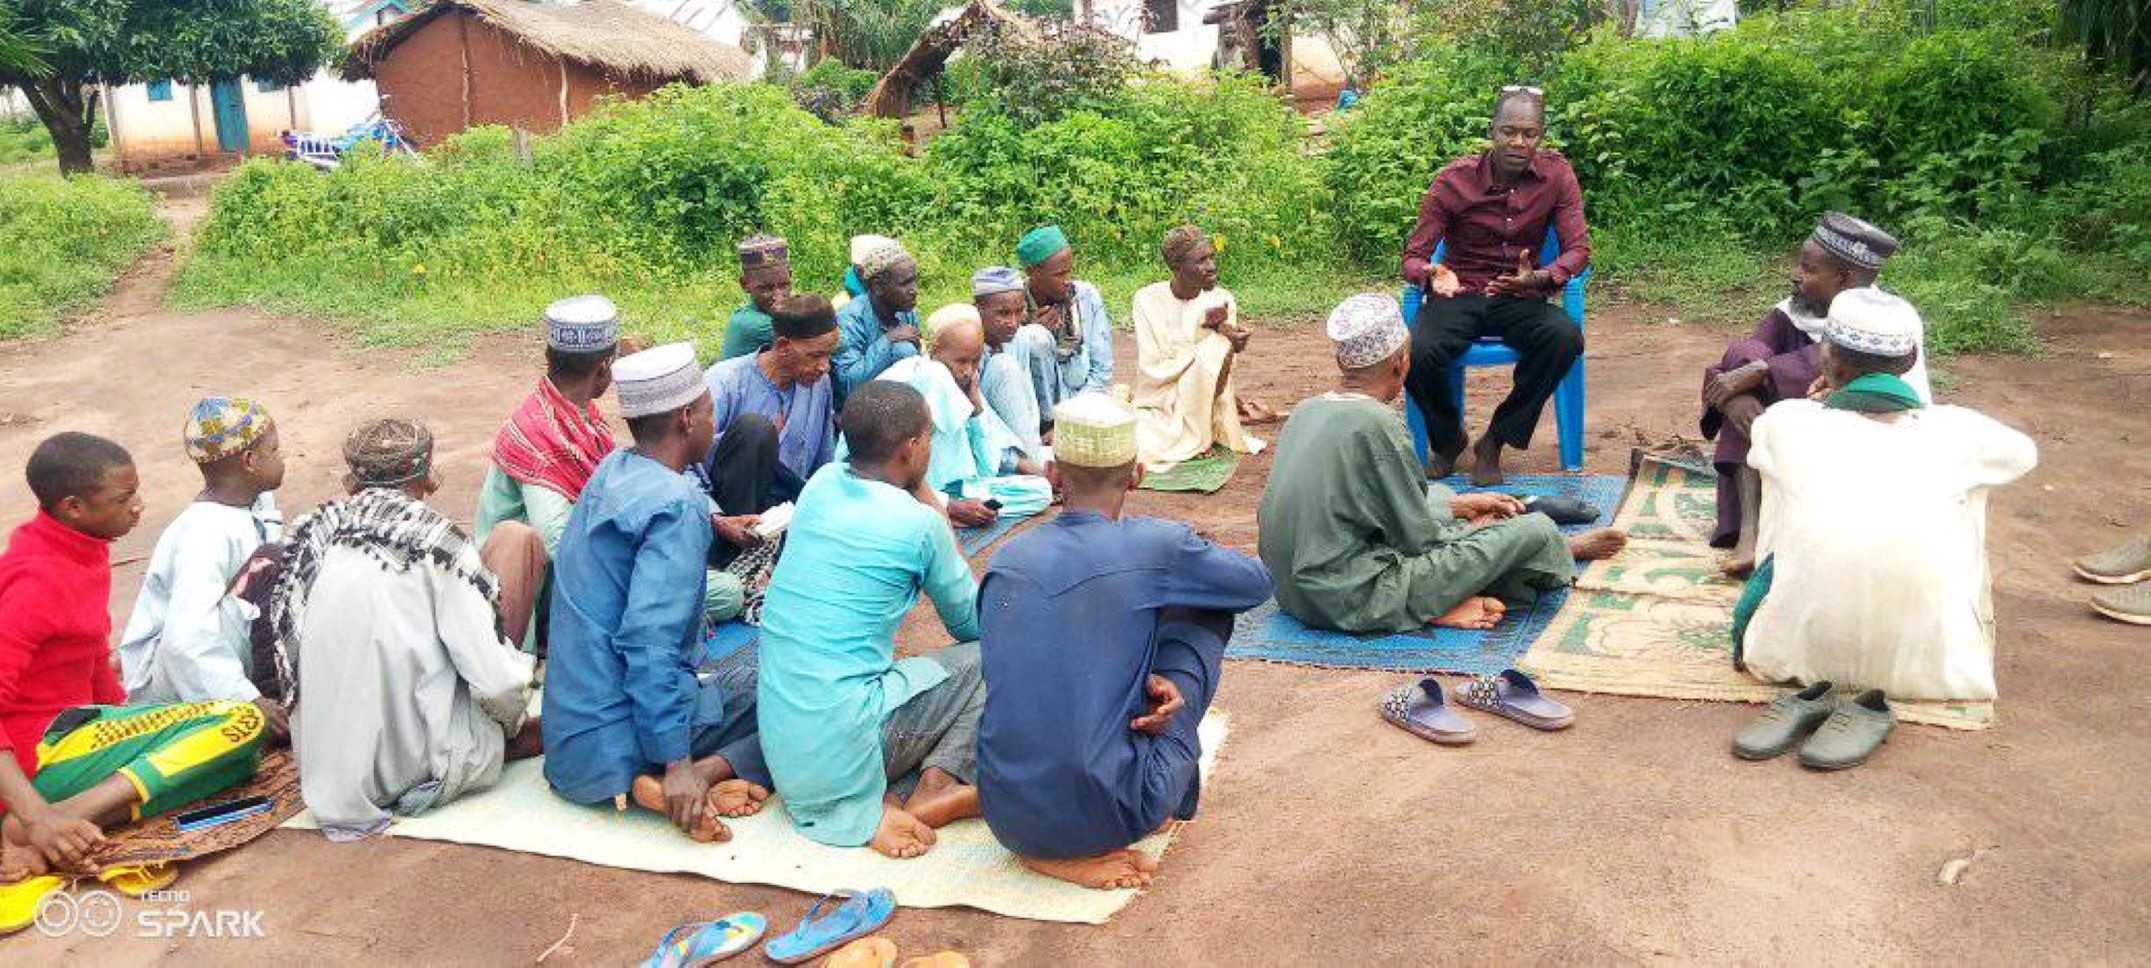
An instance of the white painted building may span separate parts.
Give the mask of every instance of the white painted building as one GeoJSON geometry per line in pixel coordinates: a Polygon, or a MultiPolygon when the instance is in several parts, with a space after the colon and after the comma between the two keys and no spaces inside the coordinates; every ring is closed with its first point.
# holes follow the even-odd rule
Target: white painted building
{"type": "Polygon", "coordinates": [[[762,24],[747,12],[747,0],[632,0],[637,7],[691,27],[717,41],[741,48],[754,57],[759,76],[768,72],[773,65],[782,64],[794,71],[805,70],[809,36],[805,28],[791,24],[762,24]]]}
{"type": "MultiPolygon", "coordinates": [[[[114,162],[125,172],[195,167],[226,157],[283,152],[282,132],[289,130],[339,133],[374,114],[380,103],[372,81],[345,82],[324,71],[302,84],[285,87],[237,77],[192,85],[168,80],[106,88],[104,106],[114,162]]],[[[422,0],[322,0],[350,38],[394,19],[419,6],[422,0]]]]}

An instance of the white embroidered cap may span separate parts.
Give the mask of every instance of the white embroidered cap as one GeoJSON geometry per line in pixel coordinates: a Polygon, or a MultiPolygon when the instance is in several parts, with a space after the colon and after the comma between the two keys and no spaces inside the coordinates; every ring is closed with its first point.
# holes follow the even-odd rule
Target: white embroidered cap
{"type": "Polygon", "coordinates": [[[1114,468],[1133,462],[1137,456],[1135,413],[1126,405],[1106,394],[1093,392],[1078,395],[1054,407],[1054,460],[1076,466],[1099,468],[1114,468]]]}
{"type": "Polygon", "coordinates": [[[1826,337],[1831,343],[1848,349],[1881,357],[1899,357],[1914,354],[1922,343],[1923,324],[1915,308],[1902,298],[1873,287],[1860,287],[1842,291],[1832,300],[1826,326],[1826,337]]]}
{"type": "Polygon", "coordinates": [[[1401,307],[1395,298],[1385,293],[1362,293],[1347,298],[1334,309],[1327,319],[1326,332],[1335,345],[1338,362],[1344,369],[1360,369],[1390,359],[1409,339],[1409,332],[1403,321],[1401,307]]]}
{"type": "Polygon", "coordinates": [[[693,343],[679,342],[659,346],[620,358],[613,366],[613,377],[623,417],[632,418],[668,412],[690,404],[707,391],[698,367],[693,343]]]}

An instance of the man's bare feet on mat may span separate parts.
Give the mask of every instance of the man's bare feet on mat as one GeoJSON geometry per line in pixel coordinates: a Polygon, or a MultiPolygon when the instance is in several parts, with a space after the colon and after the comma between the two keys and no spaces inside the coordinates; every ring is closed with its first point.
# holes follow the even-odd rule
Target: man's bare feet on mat
{"type": "Polygon", "coordinates": [[[1756,567],[1756,563],[1752,556],[1744,556],[1736,554],[1721,565],[1720,570],[1726,577],[1736,579],[1746,579],[1752,575],[1756,567]]]}
{"type": "Polygon", "coordinates": [[[877,852],[894,859],[908,859],[923,855],[933,846],[937,839],[934,829],[898,807],[885,804],[879,826],[868,845],[877,852]]]}
{"type": "Polygon", "coordinates": [[[745,779],[734,778],[713,785],[708,794],[709,809],[720,817],[733,818],[750,816],[759,812],[770,794],[768,789],[745,779]]]}
{"type": "Polygon", "coordinates": [[[977,787],[959,781],[952,775],[937,767],[929,767],[922,772],[920,781],[903,807],[904,811],[929,827],[938,828],[956,820],[980,816],[981,812],[977,787]]]}
{"type": "MultiPolygon", "coordinates": [[[[662,782],[658,777],[651,775],[637,776],[631,785],[630,797],[636,805],[663,816],[668,812],[662,782]]],[[[705,843],[730,841],[731,831],[713,810],[705,808],[692,827],[684,831],[692,840],[705,843]]]]}
{"type": "Polygon", "coordinates": [[[1264,425],[1276,422],[1281,419],[1279,414],[1259,401],[1242,399],[1237,402],[1238,415],[1242,423],[1250,425],[1264,425]]]}
{"type": "Polygon", "coordinates": [[[1606,528],[1589,531],[1569,539],[1568,544],[1573,557],[1580,560],[1596,560],[1610,558],[1625,548],[1628,538],[1625,532],[1616,529],[1606,528]]]}
{"type": "Polygon", "coordinates": [[[1069,859],[1048,859],[1019,856],[1019,861],[1027,868],[1050,877],[1097,889],[1119,889],[1149,886],[1159,866],[1159,861],[1133,849],[1123,849],[1085,858],[1069,859]]]}
{"type": "Polygon", "coordinates": [[[1485,596],[1470,596],[1444,614],[1433,619],[1430,624],[1435,626],[1477,630],[1490,629],[1499,622],[1505,613],[1505,605],[1498,599],[1485,596]]]}

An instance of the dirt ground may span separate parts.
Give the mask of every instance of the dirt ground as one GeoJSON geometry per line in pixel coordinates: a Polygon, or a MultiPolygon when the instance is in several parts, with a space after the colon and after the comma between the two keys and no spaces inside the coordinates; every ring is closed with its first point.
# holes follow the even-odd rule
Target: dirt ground
{"type": "MultiPolygon", "coordinates": [[[[2084,305],[2042,323],[2051,348],[2037,357],[1955,359],[1948,394],[2031,432],[2042,447],[2039,470],[1993,498],[1989,540],[2000,623],[2000,725],[1982,734],[1904,726],[1868,766],[1837,775],[1808,774],[1789,761],[1741,763],[1725,747],[1753,706],[1567,694],[1579,724],[1552,736],[1490,722],[1473,748],[1440,749],[1379,722],[1373,704],[1397,676],[1232,662],[1219,701],[1235,724],[1203,812],[1167,856],[1162,879],[1107,927],[1040,924],[964,910],[905,910],[886,932],[909,955],[955,947],[980,964],[1359,964],[1379,962],[1777,962],[1825,950],[1842,962],[2140,962],[2151,958],[2151,749],[2141,736],[2151,632],[2096,618],[2065,562],[2151,524],[2151,314],[2084,305]],[[1946,861],[1977,856],[1954,887],[1936,881],[1946,861]]],[[[423,370],[402,354],[361,349],[327,324],[247,312],[177,313],[158,308],[167,269],[156,258],[124,283],[105,313],[54,339],[9,347],[0,378],[0,467],[17,468],[42,436],[67,428],[109,434],[135,450],[149,503],[145,525],[118,545],[113,615],[123,621],[156,535],[199,486],[176,440],[185,405],[206,392],[244,392],[267,401],[283,425],[291,468],[283,503],[294,514],[332,494],[341,434],[368,413],[419,414],[435,427],[448,482],[437,503],[467,521],[493,431],[537,374],[537,337],[485,343],[453,367],[423,370]]],[[[6,960],[96,963],[270,961],[525,964],[574,929],[551,963],[619,963],[641,958],[664,930],[684,920],[755,908],[788,925],[812,900],[795,892],[617,870],[479,848],[390,840],[333,846],[312,833],[284,832],[189,869],[180,883],[194,909],[264,910],[263,940],[15,939],[0,943],[6,960]]],[[[1640,306],[1599,306],[1590,321],[1590,469],[1620,473],[1635,435],[1693,434],[1697,375],[1726,337],[1640,306]]],[[[1326,386],[1328,360],[1318,329],[1303,323],[1262,329],[1242,370],[1245,392],[1282,405],[1326,386]]],[[[1252,550],[1266,455],[1213,497],[1138,495],[1136,510],[1188,519],[1226,543],[1252,550]]],[[[0,475],[0,504],[12,524],[31,504],[18,473],[0,475]]],[[[1524,470],[1553,468],[1550,414],[1524,470]]],[[[1497,377],[1475,377],[1470,414],[1483,422],[1497,377]]]]}

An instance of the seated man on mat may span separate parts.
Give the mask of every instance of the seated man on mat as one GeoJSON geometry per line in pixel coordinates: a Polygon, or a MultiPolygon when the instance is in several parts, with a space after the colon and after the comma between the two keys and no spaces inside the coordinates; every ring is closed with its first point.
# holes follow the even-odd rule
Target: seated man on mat
{"type": "Polygon", "coordinates": [[[570,511],[597,464],[616,448],[614,437],[596,403],[610,388],[619,330],[619,313],[611,300],[599,295],[584,295],[557,300],[546,308],[546,373],[496,434],[491,461],[479,492],[473,533],[486,567],[499,580],[503,631],[514,641],[539,654],[536,614],[549,580],[551,562],[570,511]]]}
{"type": "MultiPolygon", "coordinates": [[[[713,364],[703,379],[711,394],[718,437],[707,460],[690,470],[701,477],[717,510],[711,564],[724,567],[761,540],[754,528],[759,515],[780,504],[796,500],[805,480],[833,458],[835,442],[831,365],[840,338],[834,312],[819,294],[801,294],[772,307],[773,342],[766,350],[713,364]]],[[[744,594],[739,576],[715,571],[711,588],[732,599],[744,594]]]]}
{"type": "Polygon", "coordinates": [[[983,325],[972,305],[953,303],[929,316],[930,347],[928,356],[899,360],[876,379],[903,383],[922,393],[932,413],[934,440],[926,483],[955,527],[978,527],[994,524],[1001,510],[983,503],[989,496],[1018,517],[1045,510],[1053,496],[1037,462],[1025,456],[1019,440],[998,414],[989,407],[980,389],[979,371],[985,348],[983,325]]]}
{"type": "Polygon", "coordinates": [[[732,313],[728,320],[721,346],[720,359],[727,360],[756,353],[769,348],[774,341],[772,312],[792,295],[792,276],[786,239],[757,233],[745,239],[736,247],[741,269],[739,285],[748,295],[748,301],[732,313]]]}
{"type": "Polygon", "coordinates": [[[834,406],[841,410],[850,393],[900,359],[919,355],[921,339],[916,310],[920,269],[916,258],[897,241],[885,238],[864,253],[857,263],[858,274],[865,287],[864,293],[836,311],[836,324],[841,334],[833,360],[834,406]]]}
{"type": "MultiPolygon", "coordinates": [[[[138,524],[142,510],[135,467],[127,451],[109,440],[83,433],[62,433],[46,439],[31,453],[26,476],[40,510],[14,531],[0,560],[0,807],[0,910],[37,912],[40,899],[65,883],[47,872],[95,873],[94,855],[107,828],[172,810],[246,780],[255,772],[267,729],[263,708],[243,700],[129,705],[111,661],[110,546],[138,524]]],[[[0,935],[30,926],[29,919],[0,925],[0,935]]]]}
{"type": "Polygon", "coordinates": [[[1830,308],[1821,363],[1826,396],[1776,403],[1754,421],[1748,463],[1763,479],[1758,568],[1734,614],[1735,661],[1763,679],[1878,689],[1895,699],[1990,701],[1996,697],[1991,584],[1984,543],[1986,492],[2027,474],[2037,462],[2036,446],[2023,434],[1967,407],[1930,406],[1903,376],[1917,363],[1923,326],[1906,301],[1870,287],[1839,293],[1830,308]]]}
{"type": "MultiPolygon", "coordinates": [[[[1712,546],[1737,549],[1724,570],[1744,578],[1754,567],[1756,484],[1754,473],[1745,466],[1750,426],[1765,408],[1781,400],[1804,399],[1820,376],[1820,344],[1832,299],[1845,290],[1873,285],[1885,260],[1898,249],[1898,241],[1875,226],[1834,211],[1823,218],[1797,252],[1790,295],[1766,314],[1748,337],[1730,343],[1720,363],[1706,369],[1702,393],[1701,433],[1716,440],[1713,462],[1717,475],[1717,522],[1711,536],[1712,546]]],[[[1925,400],[1931,398],[1923,361],[1903,377],[1925,400]]]]}
{"type": "Polygon", "coordinates": [[[1425,475],[1436,478],[1450,475],[1465,447],[1466,432],[1449,388],[1450,365],[1481,337],[1497,337],[1518,352],[1511,392],[1495,410],[1486,432],[1473,447],[1472,484],[1485,487],[1502,481],[1501,448],[1527,449],[1546,403],[1585,348],[1583,332],[1550,298],[1588,265],[1590,249],[1579,185],[1572,166],[1560,153],[1538,147],[1545,133],[1543,97],[1536,89],[1514,86],[1502,89],[1492,116],[1489,151],[1453,161],[1436,175],[1422,199],[1418,220],[1407,241],[1402,264],[1405,280],[1428,293],[1413,327],[1410,395],[1424,417],[1430,446],[1425,475]],[[1532,268],[1551,224],[1563,250],[1549,266],[1532,268]],[[1435,246],[1447,242],[1443,263],[1430,262],[1435,246]]]}
{"type": "Polygon", "coordinates": [[[1140,480],[1134,414],[1106,395],[1089,394],[1063,403],[1055,410],[1056,448],[1049,474],[1067,502],[1064,513],[1013,539],[995,554],[979,593],[986,700],[978,737],[979,791],[985,818],[998,840],[1034,871],[1094,888],[1145,886],[1158,861],[1129,847],[1173,819],[1191,819],[1197,804],[1201,751],[1197,729],[1220,685],[1222,657],[1237,613],[1267,601],[1273,588],[1261,563],[1242,553],[1217,547],[1178,522],[1121,515],[1128,494],[1140,480]]]}
{"type": "Polygon", "coordinates": [[[1041,226],[1025,234],[1015,249],[1025,273],[1025,321],[1008,348],[1029,375],[1042,418],[1061,401],[1083,393],[1110,391],[1113,365],[1112,323],[1103,298],[1095,285],[1075,278],[1076,257],[1067,235],[1057,226],[1041,226]]]}
{"type": "Polygon", "coordinates": [[[292,724],[303,798],[330,840],[354,840],[382,832],[396,813],[415,814],[497,783],[505,759],[536,755],[539,729],[525,722],[536,662],[507,637],[498,608],[499,586],[468,537],[424,501],[438,488],[432,434],[422,425],[399,419],[377,419],[361,424],[344,443],[347,498],[326,503],[294,523],[269,612],[276,634],[276,662],[292,724]]]}
{"type": "Polygon", "coordinates": [[[979,812],[975,772],[976,728],[984,698],[979,666],[976,583],[950,528],[923,489],[932,447],[932,419],[923,396],[907,385],[876,379],[854,391],[840,419],[851,461],[829,465],[808,482],[769,589],[763,627],[759,707],[768,763],[796,827],[811,840],[835,846],[867,845],[890,858],[918,857],[935,844],[935,828],[979,812]],[[895,658],[895,633],[923,589],[955,643],[932,655],[895,658]],[[888,795],[888,780],[921,771],[915,791],[900,805],[888,795]]]}
{"type": "Polygon", "coordinates": [[[693,345],[676,342],[624,357],[614,367],[620,405],[636,444],[607,457],[592,476],[561,540],[550,613],[551,639],[541,721],[547,781],[562,797],[583,804],[634,802],[664,814],[698,841],[730,838],[719,817],[754,814],[768,795],[768,777],[756,736],[754,647],[721,656],[705,656],[703,608],[712,525],[707,498],[684,472],[708,454],[714,433],[710,396],[697,369],[693,345]]]}
{"type": "Polygon", "coordinates": [[[1146,468],[1160,470],[1207,453],[1215,443],[1240,453],[1259,453],[1265,443],[1241,430],[1242,419],[1263,424],[1277,419],[1265,406],[1238,398],[1232,378],[1233,364],[1252,336],[1238,318],[1236,301],[1230,291],[1219,287],[1215,249],[1208,235],[1193,225],[1182,225],[1167,232],[1161,250],[1172,278],[1138,290],[1133,301],[1133,325],[1138,345],[1138,368],[1132,392],[1139,417],[1139,449],[1146,468]]]}
{"type": "Polygon", "coordinates": [[[1521,512],[1521,502],[1507,495],[1479,493],[1458,496],[1424,479],[1394,405],[1414,364],[1398,303],[1385,294],[1360,294],[1337,306],[1326,325],[1341,373],[1340,390],[1311,398],[1295,408],[1278,442],[1276,458],[1259,507],[1259,552],[1276,582],[1281,609],[1309,626],[1353,633],[1405,632],[1431,625],[1488,629],[1500,619],[1507,603],[1525,603],[1572,580],[1574,558],[1607,558],[1626,545],[1624,533],[1605,528],[1567,540],[1544,514],[1521,512]]]}
{"type": "Polygon", "coordinates": [[[1025,277],[1011,267],[993,266],[978,270],[973,277],[973,305],[981,320],[986,348],[979,378],[981,394],[987,404],[1015,434],[1026,458],[1041,462],[1046,458],[1039,435],[1040,417],[1038,398],[1023,358],[1012,352],[1012,344],[1021,328],[1027,312],[1025,277]]]}
{"type": "Polygon", "coordinates": [[[122,681],[134,701],[164,703],[229,699],[257,702],[279,736],[287,729],[283,709],[259,689],[251,632],[257,611],[230,591],[257,551],[282,539],[282,520],[273,495],[286,475],[279,428],[263,406],[243,397],[210,397],[195,403],[182,432],[187,453],[202,474],[203,490],[160,534],[118,649],[122,681]]]}

